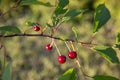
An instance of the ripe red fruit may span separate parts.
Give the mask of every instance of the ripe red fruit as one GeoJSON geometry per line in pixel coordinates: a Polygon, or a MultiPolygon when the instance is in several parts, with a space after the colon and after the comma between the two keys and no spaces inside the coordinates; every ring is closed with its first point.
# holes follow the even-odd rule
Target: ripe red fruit
{"type": "Polygon", "coordinates": [[[34,30],[35,31],[39,31],[40,29],[40,27],[38,26],[33,26],[34,30]]]}
{"type": "Polygon", "coordinates": [[[71,51],[68,53],[68,57],[71,59],[73,59],[77,57],[77,53],[75,51],[71,51]]]}
{"type": "Polygon", "coordinates": [[[46,50],[50,51],[51,49],[52,51],[52,46],[49,44],[46,45],[46,50]]]}
{"type": "Polygon", "coordinates": [[[58,56],[58,61],[61,65],[62,64],[66,62],[66,56],[62,55],[60,56],[58,56]]]}

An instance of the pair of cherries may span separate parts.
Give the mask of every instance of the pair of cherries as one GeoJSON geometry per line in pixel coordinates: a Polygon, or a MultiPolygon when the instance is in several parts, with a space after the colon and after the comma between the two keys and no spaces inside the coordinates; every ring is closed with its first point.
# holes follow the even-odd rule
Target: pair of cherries
{"type": "MultiPolygon", "coordinates": [[[[68,57],[71,59],[75,59],[77,57],[77,53],[75,51],[72,51],[68,52],[68,57]]],[[[66,56],[62,55],[58,56],[58,61],[61,65],[62,64],[66,62],[66,56]]],[[[51,49],[52,51],[52,46],[49,44],[46,45],[46,50],[50,51],[51,49]]]]}

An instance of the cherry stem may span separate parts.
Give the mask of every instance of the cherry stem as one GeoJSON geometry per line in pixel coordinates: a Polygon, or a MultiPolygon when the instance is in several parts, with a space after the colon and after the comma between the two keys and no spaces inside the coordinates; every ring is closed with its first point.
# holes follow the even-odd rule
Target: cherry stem
{"type": "Polygon", "coordinates": [[[71,50],[66,41],[65,42],[65,43],[69,51],[71,51],[71,50]]]}
{"type": "Polygon", "coordinates": [[[60,51],[57,46],[55,42],[53,42],[55,47],[56,47],[57,53],[58,51],[59,57],[61,55],[60,51]]]}
{"type": "Polygon", "coordinates": [[[87,80],[86,77],[92,78],[92,77],[84,73],[84,71],[77,57],[76,62],[76,63],[81,71],[83,76],[84,76],[84,80],[87,80]]]}
{"type": "Polygon", "coordinates": [[[72,41],[70,41],[73,51],[76,51],[74,45],[72,41]]]}
{"type": "Polygon", "coordinates": [[[40,34],[42,34],[46,31],[48,27],[46,26],[47,27],[43,28],[40,34]]]}
{"type": "Polygon", "coordinates": [[[50,45],[51,47],[54,43],[54,41],[53,37],[50,45]]]}

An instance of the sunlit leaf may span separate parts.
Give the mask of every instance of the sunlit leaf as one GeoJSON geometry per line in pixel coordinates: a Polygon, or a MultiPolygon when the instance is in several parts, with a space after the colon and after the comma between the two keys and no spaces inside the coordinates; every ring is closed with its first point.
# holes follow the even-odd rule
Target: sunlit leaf
{"type": "Polygon", "coordinates": [[[60,39],[64,41],[66,40],[65,36],[61,36],[60,39]]]}
{"type": "Polygon", "coordinates": [[[20,29],[15,26],[9,25],[8,26],[4,26],[0,27],[0,35],[7,34],[20,34],[21,33],[20,29]]]}
{"type": "Polygon", "coordinates": [[[119,43],[120,41],[120,32],[118,32],[116,39],[116,43],[119,43]]]}
{"type": "Polygon", "coordinates": [[[119,80],[119,79],[111,76],[101,75],[96,75],[92,78],[95,80],[119,80]]]}
{"type": "Polygon", "coordinates": [[[76,38],[78,38],[79,32],[79,31],[76,27],[72,27],[72,31],[74,32],[76,38]]]}
{"type": "Polygon", "coordinates": [[[92,48],[96,51],[103,57],[107,60],[113,63],[120,63],[116,53],[114,49],[112,47],[106,46],[96,46],[92,48]]]}
{"type": "Polygon", "coordinates": [[[45,3],[41,1],[35,0],[22,0],[20,4],[21,6],[26,5],[33,5],[31,4],[37,5],[41,5],[49,7],[50,7],[54,6],[49,3],[50,2],[45,3]]]}
{"type": "Polygon", "coordinates": [[[108,10],[104,4],[100,4],[96,9],[95,13],[94,22],[94,27],[93,31],[94,33],[98,31],[110,18],[111,17],[110,14],[109,10],[108,10]]]}
{"type": "Polygon", "coordinates": [[[11,64],[9,62],[6,66],[2,76],[2,80],[12,80],[11,75],[11,64]]]}
{"type": "Polygon", "coordinates": [[[76,80],[76,73],[74,69],[72,68],[68,70],[57,80],[76,80]]]}
{"type": "Polygon", "coordinates": [[[36,23],[28,21],[29,22],[26,22],[27,27],[28,26],[32,26],[36,25],[36,23]]]}
{"type": "Polygon", "coordinates": [[[74,17],[79,15],[81,13],[85,12],[87,10],[76,9],[72,9],[74,10],[70,10],[64,15],[63,20],[63,21],[67,21],[74,17]]]}

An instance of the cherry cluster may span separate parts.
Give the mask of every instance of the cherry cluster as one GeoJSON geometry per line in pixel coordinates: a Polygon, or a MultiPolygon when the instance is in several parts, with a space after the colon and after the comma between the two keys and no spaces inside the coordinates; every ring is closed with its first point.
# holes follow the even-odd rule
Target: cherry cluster
{"type": "MultiPolygon", "coordinates": [[[[68,56],[70,59],[74,59],[78,56],[77,55],[76,51],[73,51],[69,49],[68,56]]],[[[57,59],[60,64],[62,64],[66,62],[66,56],[64,55],[59,54],[58,58],[57,59]]],[[[45,48],[46,48],[47,51],[51,51],[53,49],[52,42],[51,44],[47,44],[45,48]]],[[[36,26],[33,26],[34,31],[40,31],[40,26],[34,25],[36,26]]]]}
{"type": "MultiPolygon", "coordinates": [[[[62,64],[66,62],[66,56],[64,55],[59,55],[58,57],[58,61],[61,65],[62,64]]],[[[68,53],[68,57],[71,59],[75,59],[77,57],[77,53],[74,51],[69,51],[68,53]]],[[[53,47],[49,44],[47,44],[45,48],[47,48],[45,49],[49,51],[52,50],[53,47]]]]}

